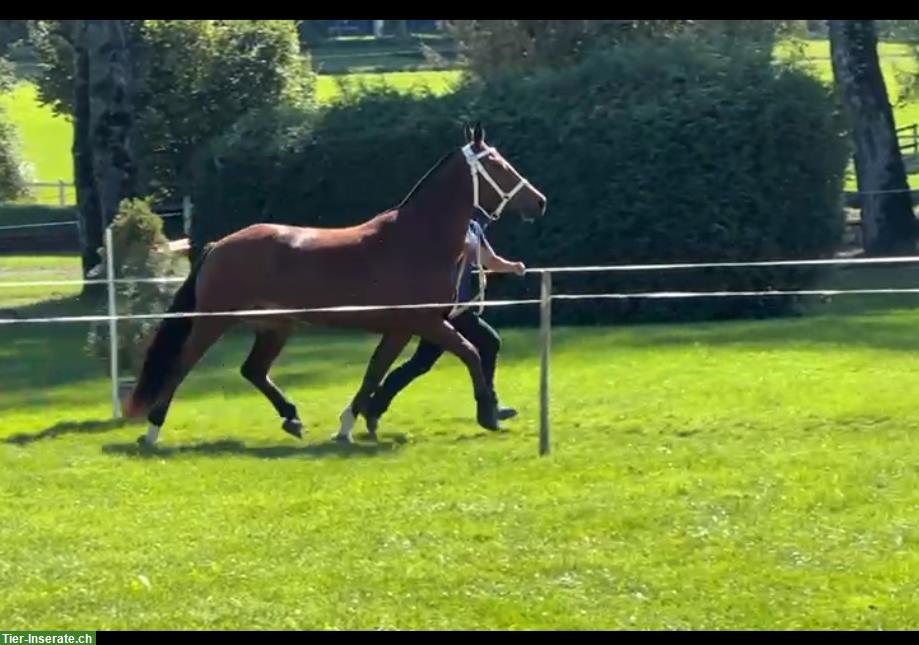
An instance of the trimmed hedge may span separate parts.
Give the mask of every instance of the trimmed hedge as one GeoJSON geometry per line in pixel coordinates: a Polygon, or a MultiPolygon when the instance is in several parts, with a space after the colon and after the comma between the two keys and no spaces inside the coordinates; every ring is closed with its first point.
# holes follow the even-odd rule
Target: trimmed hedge
{"type": "MultiPolygon", "coordinates": [[[[211,145],[197,165],[193,242],[198,246],[259,220],[318,226],[339,226],[357,223],[397,203],[444,152],[461,144],[461,123],[483,116],[489,140],[550,198],[546,220],[526,226],[509,213],[488,232],[497,251],[533,266],[778,259],[830,256],[840,242],[844,226],[841,198],[848,153],[842,117],[830,90],[799,69],[767,65],[760,56],[733,49],[731,56],[684,41],[623,47],[595,55],[576,67],[526,78],[492,78],[487,85],[469,83],[453,95],[412,97],[389,91],[372,92],[317,113],[288,111],[253,115],[211,145]]],[[[816,271],[799,269],[737,270],[558,276],[556,292],[774,289],[801,288],[814,283],[816,271]]],[[[772,297],[682,301],[615,301],[558,304],[555,316],[562,323],[626,320],[702,319],[788,313],[792,301],[772,297]]],[[[500,278],[491,281],[490,297],[535,295],[536,281],[500,278]]],[[[536,320],[533,308],[493,309],[489,317],[503,322],[536,320]]]]}

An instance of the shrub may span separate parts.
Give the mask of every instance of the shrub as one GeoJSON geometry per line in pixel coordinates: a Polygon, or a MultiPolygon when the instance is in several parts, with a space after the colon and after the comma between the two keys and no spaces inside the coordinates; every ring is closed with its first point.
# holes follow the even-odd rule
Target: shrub
{"type": "MultiPolygon", "coordinates": [[[[163,233],[163,220],[151,211],[148,203],[141,200],[124,200],[112,225],[115,277],[119,279],[129,278],[145,280],[172,277],[178,274],[181,262],[178,258],[166,251],[167,240],[163,233]]],[[[147,314],[164,311],[169,308],[176,285],[165,283],[131,282],[116,285],[118,315],[147,314]]],[[[147,342],[159,321],[155,319],[118,320],[118,338],[119,366],[122,371],[134,374],[141,366],[147,342]]],[[[87,352],[104,363],[108,368],[110,354],[109,323],[105,321],[91,324],[86,346],[87,352]]],[[[100,248],[100,255],[105,259],[105,250],[100,248]]],[[[105,277],[104,265],[100,277],[105,277]]]]}
{"type": "MultiPolygon", "coordinates": [[[[498,76],[485,83],[468,83],[453,95],[412,97],[383,89],[316,113],[286,113],[245,123],[213,144],[200,163],[195,198],[196,214],[192,233],[196,246],[259,220],[328,227],[356,224],[397,203],[444,152],[460,144],[460,123],[483,114],[490,141],[550,198],[547,219],[532,226],[521,225],[508,215],[488,233],[499,252],[539,266],[811,258],[831,255],[840,243],[844,223],[840,199],[848,152],[842,118],[830,90],[796,67],[768,65],[758,52],[735,48],[730,53],[679,40],[665,43],[644,43],[595,54],[579,65],[560,71],[545,71],[528,78],[498,76]]],[[[804,288],[818,277],[815,270],[776,268],[559,276],[558,291],[749,290],[804,288]]],[[[790,311],[792,300],[767,297],[679,301],[612,301],[559,305],[558,322],[704,318],[775,314],[790,311]]],[[[491,297],[534,295],[538,288],[533,281],[492,280],[491,297]]],[[[491,318],[521,322],[535,319],[535,311],[513,308],[492,311],[491,318]]]]}

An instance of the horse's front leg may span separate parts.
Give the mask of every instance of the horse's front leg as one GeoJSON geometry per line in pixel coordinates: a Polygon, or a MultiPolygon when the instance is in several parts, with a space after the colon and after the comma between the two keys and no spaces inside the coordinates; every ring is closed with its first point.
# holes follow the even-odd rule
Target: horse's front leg
{"type": "Polygon", "coordinates": [[[349,405],[344,409],[340,416],[340,428],[335,438],[336,440],[351,443],[353,429],[358,415],[365,414],[366,408],[370,398],[379,385],[386,373],[412,337],[411,333],[386,333],[380,341],[371,358],[367,368],[360,388],[349,405]]]}
{"type": "Polygon", "coordinates": [[[458,357],[467,367],[472,381],[477,408],[477,421],[483,428],[494,431],[499,430],[497,398],[492,388],[485,378],[479,353],[475,346],[454,328],[450,322],[442,319],[421,333],[422,338],[429,342],[437,344],[458,357]]]}

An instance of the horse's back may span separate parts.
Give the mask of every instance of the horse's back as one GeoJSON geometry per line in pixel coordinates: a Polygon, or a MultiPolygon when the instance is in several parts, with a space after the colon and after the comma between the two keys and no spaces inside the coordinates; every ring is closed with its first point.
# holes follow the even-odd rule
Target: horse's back
{"type": "Polygon", "coordinates": [[[213,307],[319,307],[340,304],[380,304],[380,298],[402,300],[413,296],[391,296],[383,292],[382,286],[393,279],[402,284],[417,282],[421,291],[427,291],[421,283],[427,278],[412,270],[411,253],[400,245],[394,217],[384,214],[357,226],[345,228],[300,227],[267,223],[253,224],[222,239],[213,247],[198,288],[210,293],[213,307]]]}

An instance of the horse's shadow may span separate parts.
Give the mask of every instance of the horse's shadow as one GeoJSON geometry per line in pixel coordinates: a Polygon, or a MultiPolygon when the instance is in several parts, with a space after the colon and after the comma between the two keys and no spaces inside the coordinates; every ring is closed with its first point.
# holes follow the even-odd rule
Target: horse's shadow
{"type": "Polygon", "coordinates": [[[119,429],[128,425],[131,421],[124,419],[115,420],[95,420],[79,422],[60,422],[44,430],[34,433],[21,433],[9,436],[3,441],[8,444],[25,445],[42,440],[55,438],[62,435],[73,434],[97,434],[119,429]]]}
{"type": "Polygon", "coordinates": [[[297,457],[323,458],[328,457],[350,458],[359,457],[370,457],[394,453],[408,442],[404,437],[397,435],[392,439],[382,440],[372,443],[356,443],[348,444],[330,440],[325,442],[301,445],[250,446],[241,441],[228,439],[173,446],[151,446],[135,441],[102,445],[102,452],[109,454],[116,454],[137,458],[169,458],[187,455],[211,457],[232,456],[242,456],[266,459],[275,459],[297,457]]]}
{"type": "MultiPolygon", "coordinates": [[[[331,440],[325,442],[308,444],[248,446],[242,441],[228,439],[173,446],[148,446],[135,441],[111,443],[102,446],[103,453],[145,458],[153,457],[166,458],[184,455],[199,455],[213,457],[232,455],[269,459],[296,457],[338,457],[345,458],[374,456],[393,453],[409,442],[408,436],[400,433],[391,433],[377,441],[347,444],[331,440]]],[[[60,422],[44,430],[33,433],[21,433],[7,437],[3,443],[23,446],[69,434],[98,434],[121,429],[133,424],[129,419],[97,420],[78,422],[60,422]]],[[[357,440],[370,439],[368,434],[355,434],[357,440]]]]}

